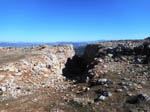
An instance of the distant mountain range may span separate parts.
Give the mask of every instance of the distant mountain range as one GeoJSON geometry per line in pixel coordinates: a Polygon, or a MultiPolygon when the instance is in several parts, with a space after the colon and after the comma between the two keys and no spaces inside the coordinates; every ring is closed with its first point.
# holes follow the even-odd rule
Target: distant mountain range
{"type": "Polygon", "coordinates": [[[58,45],[71,44],[76,48],[81,47],[79,46],[84,46],[90,43],[101,42],[105,40],[98,40],[96,41],[92,41],[78,42],[0,42],[0,47],[24,47],[31,46],[46,45],[58,45]]]}

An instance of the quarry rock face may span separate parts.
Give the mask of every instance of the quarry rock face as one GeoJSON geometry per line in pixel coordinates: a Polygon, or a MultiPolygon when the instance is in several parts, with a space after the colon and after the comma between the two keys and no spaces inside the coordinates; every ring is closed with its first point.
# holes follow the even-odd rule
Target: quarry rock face
{"type": "MultiPolygon", "coordinates": [[[[59,85],[55,84],[58,82],[62,82],[64,79],[62,72],[68,59],[71,59],[75,54],[74,50],[72,45],[65,45],[61,46],[50,46],[40,47],[36,47],[31,50],[31,47],[26,49],[30,49],[30,53],[29,50],[24,51],[22,52],[27,52],[26,54],[26,58],[24,58],[11,62],[10,62],[0,65],[0,84],[1,98],[12,97],[16,98],[17,97],[21,95],[26,95],[30,94],[37,88],[43,88],[48,86],[56,88],[56,89],[63,88],[63,85],[59,85]]],[[[18,51],[14,51],[12,52],[16,52],[15,56],[20,55],[20,50],[21,48],[17,48],[19,49],[18,51]]],[[[11,57],[13,61],[14,55],[10,55],[9,60],[11,57]]],[[[9,52],[5,54],[5,55],[9,55],[9,52]]]]}

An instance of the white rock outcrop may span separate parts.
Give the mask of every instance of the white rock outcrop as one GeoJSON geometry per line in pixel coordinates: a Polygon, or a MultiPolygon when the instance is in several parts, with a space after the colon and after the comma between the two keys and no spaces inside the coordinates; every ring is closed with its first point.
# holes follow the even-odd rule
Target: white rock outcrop
{"type": "Polygon", "coordinates": [[[33,90],[34,92],[33,88],[39,88],[48,87],[60,88],[64,88],[63,86],[65,85],[58,83],[63,82],[64,76],[63,78],[62,72],[68,59],[70,58],[71,59],[75,54],[74,49],[72,45],[64,45],[60,46],[47,46],[44,48],[36,47],[30,52],[36,55],[31,56],[5,64],[1,65],[0,68],[0,72],[2,72],[3,73],[0,78],[1,80],[0,85],[1,91],[3,91],[2,97],[0,98],[13,97],[15,98],[21,95],[24,95],[31,94],[33,90]]]}

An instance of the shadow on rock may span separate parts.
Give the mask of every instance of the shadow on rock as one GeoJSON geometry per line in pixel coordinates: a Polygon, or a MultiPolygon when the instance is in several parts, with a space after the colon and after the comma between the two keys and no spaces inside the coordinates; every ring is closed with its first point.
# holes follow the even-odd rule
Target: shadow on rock
{"type": "Polygon", "coordinates": [[[67,79],[71,80],[75,80],[77,82],[84,82],[86,77],[84,74],[84,73],[86,69],[86,64],[83,58],[75,55],[72,59],[68,59],[67,63],[65,64],[65,68],[63,70],[63,74],[67,79]]]}

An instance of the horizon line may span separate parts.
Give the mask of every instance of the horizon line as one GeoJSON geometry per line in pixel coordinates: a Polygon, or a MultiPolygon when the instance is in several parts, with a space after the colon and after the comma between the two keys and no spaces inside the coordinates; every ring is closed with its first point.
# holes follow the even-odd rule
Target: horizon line
{"type": "Polygon", "coordinates": [[[146,38],[141,38],[143,39],[139,38],[141,39],[134,38],[136,39],[107,39],[93,40],[79,41],[46,41],[48,42],[44,41],[46,42],[38,41],[31,41],[33,42],[29,41],[0,41],[0,43],[62,43],[60,42],[64,43],[62,42],[66,43],[64,42],[68,43],[68,42],[72,43],[85,42],[91,42],[104,41],[113,41],[117,40],[115,41],[122,40],[142,40],[146,38]]]}

